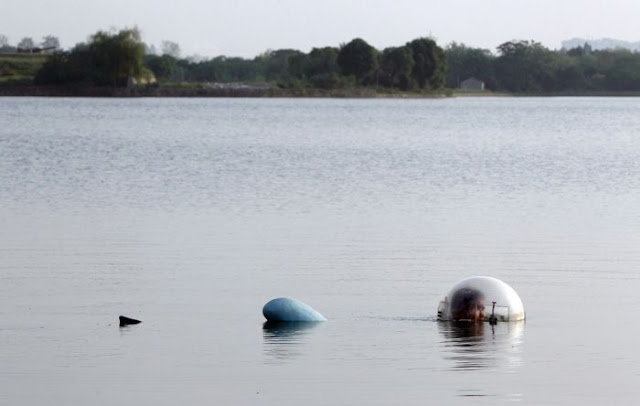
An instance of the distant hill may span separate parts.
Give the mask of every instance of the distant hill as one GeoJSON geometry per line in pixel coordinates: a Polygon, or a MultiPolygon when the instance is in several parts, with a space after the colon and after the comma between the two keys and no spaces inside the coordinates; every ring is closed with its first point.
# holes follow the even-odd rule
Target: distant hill
{"type": "Polygon", "coordinates": [[[562,48],[568,50],[574,48],[581,47],[588,43],[593,50],[615,49],[620,48],[627,49],[636,52],[640,52],[640,41],[634,42],[627,41],[608,38],[595,39],[573,38],[562,42],[562,48]]]}

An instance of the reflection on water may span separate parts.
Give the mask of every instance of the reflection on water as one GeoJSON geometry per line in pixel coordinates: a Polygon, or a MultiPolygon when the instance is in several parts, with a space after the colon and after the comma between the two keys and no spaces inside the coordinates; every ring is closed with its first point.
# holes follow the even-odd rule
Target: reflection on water
{"type": "Polygon", "coordinates": [[[265,363],[283,363],[301,355],[304,353],[303,347],[307,341],[312,330],[318,326],[322,322],[274,322],[268,321],[263,324],[263,346],[266,357],[265,363]]]}
{"type": "Polygon", "coordinates": [[[438,327],[443,339],[441,343],[445,359],[453,362],[452,369],[457,370],[475,370],[489,368],[498,368],[508,371],[515,371],[522,363],[522,347],[524,328],[524,321],[518,322],[500,323],[493,325],[486,323],[456,322],[439,322],[438,327]]]}

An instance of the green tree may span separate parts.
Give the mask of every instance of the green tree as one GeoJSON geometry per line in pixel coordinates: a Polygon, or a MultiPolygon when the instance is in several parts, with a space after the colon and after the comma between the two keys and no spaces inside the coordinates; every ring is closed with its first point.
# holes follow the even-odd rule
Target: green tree
{"type": "Polygon", "coordinates": [[[588,83],[583,66],[579,61],[587,55],[583,53],[579,56],[573,56],[569,53],[560,52],[555,55],[555,60],[553,68],[556,81],[556,90],[569,90],[571,91],[588,89],[588,83]]]}
{"type": "Polygon", "coordinates": [[[175,80],[182,80],[200,82],[204,81],[225,82],[262,82],[264,79],[261,63],[256,61],[237,57],[218,56],[212,59],[199,62],[194,62],[183,59],[177,61],[177,68],[175,80]]]}
{"type": "Polygon", "coordinates": [[[69,76],[72,82],[80,82],[91,83],[93,64],[91,59],[91,55],[88,44],[84,43],[80,43],[75,45],[68,55],[68,66],[65,68],[69,70],[69,76]]]}
{"type": "Polygon", "coordinates": [[[298,86],[300,80],[304,79],[304,73],[306,62],[306,55],[298,50],[288,49],[279,49],[281,50],[268,51],[257,57],[255,61],[262,66],[265,79],[270,82],[275,82],[282,87],[289,87],[298,86]]]}
{"type": "Polygon", "coordinates": [[[129,77],[139,77],[142,73],[143,67],[144,45],[141,41],[139,30],[135,29],[125,29],[113,34],[102,31],[100,31],[90,37],[89,44],[89,51],[92,64],[93,82],[98,85],[110,85],[112,86],[125,85],[129,77]]]}
{"type": "Polygon", "coordinates": [[[152,71],[156,78],[160,81],[167,81],[173,79],[174,75],[177,70],[177,61],[175,57],[165,54],[161,56],[155,55],[146,55],[144,59],[145,61],[145,65],[152,71]]]}
{"type": "Polygon", "coordinates": [[[318,88],[328,89],[342,87],[344,83],[339,74],[339,68],[337,61],[339,49],[334,47],[326,47],[322,48],[313,48],[308,55],[307,62],[305,70],[305,74],[311,86],[318,88]]]}
{"type": "Polygon", "coordinates": [[[411,48],[407,46],[401,47],[392,47],[384,49],[381,56],[379,74],[379,81],[383,86],[399,88],[403,90],[407,90],[413,87],[415,83],[411,75],[415,64],[411,48]]]}
{"type": "Polygon", "coordinates": [[[56,83],[84,83],[98,85],[122,86],[127,84],[128,77],[141,77],[143,73],[143,61],[144,45],[140,40],[139,32],[135,29],[126,29],[115,33],[108,33],[100,31],[91,36],[88,44],[78,44],[69,52],[60,52],[52,54],[36,77],[36,81],[41,84],[56,83]]]}
{"type": "Polygon", "coordinates": [[[81,43],[75,46],[70,52],[55,52],[49,56],[36,75],[34,81],[35,83],[44,85],[51,84],[84,83],[91,84],[91,78],[93,66],[91,60],[91,56],[89,52],[89,48],[87,44],[81,43]]]}
{"type": "Polygon", "coordinates": [[[329,73],[338,73],[339,69],[337,62],[339,52],[338,48],[332,47],[325,47],[323,48],[313,48],[308,55],[308,60],[305,73],[307,77],[311,77],[315,75],[329,73]]]}
{"type": "Polygon", "coordinates": [[[420,88],[438,89],[443,87],[445,79],[445,74],[447,69],[446,60],[446,56],[443,49],[438,46],[435,41],[429,38],[417,38],[406,45],[411,48],[414,61],[414,66],[412,72],[412,76],[418,84],[420,88]]]}
{"type": "Polygon", "coordinates": [[[342,46],[339,51],[337,59],[337,63],[343,74],[355,76],[357,84],[365,84],[370,81],[371,77],[375,72],[378,66],[378,53],[376,49],[360,38],[356,38],[347,44],[342,46]]]}
{"type": "Polygon", "coordinates": [[[450,88],[458,88],[461,82],[469,78],[474,77],[485,82],[486,87],[491,89],[495,88],[496,83],[494,69],[495,56],[488,50],[468,47],[466,45],[453,42],[447,46],[445,50],[447,61],[446,86],[450,88]]]}
{"type": "Polygon", "coordinates": [[[306,78],[306,68],[309,61],[308,59],[308,55],[302,52],[295,52],[288,57],[288,73],[290,77],[296,80],[302,80],[306,78]]]}
{"type": "Polygon", "coordinates": [[[34,78],[34,83],[38,85],[59,84],[65,84],[72,81],[70,68],[69,70],[69,53],[57,52],[48,57],[39,70],[34,78]]]}
{"type": "Polygon", "coordinates": [[[607,60],[607,62],[602,64],[601,70],[605,77],[605,85],[607,90],[620,91],[635,91],[640,90],[640,54],[634,53],[630,51],[621,49],[599,52],[602,60],[607,60]]]}
{"type": "Polygon", "coordinates": [[[531,41],[512,41],[501,44],[498,48],[499,56],[496,60],[496,73],[500,86],[505,89],[514,92],[537,92],[547,90],[553,90],[557,89],[557,80],[554,69],[555,59],[555,54],[537,42],[531,41]]]}

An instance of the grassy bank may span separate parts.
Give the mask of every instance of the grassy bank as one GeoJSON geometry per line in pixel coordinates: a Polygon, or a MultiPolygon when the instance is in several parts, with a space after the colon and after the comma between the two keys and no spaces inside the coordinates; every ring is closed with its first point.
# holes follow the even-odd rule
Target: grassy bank
{"type": "Polygon", "coordinates": [[[445,90],[436,92],[428,91],[405,92],[384,90],[370,88],[336,89],[330,90],[301,88],[303,89],[257,88],[213,88],[201,86],[156,86],[123,88],[113,87],[63,86],[34,86],[30,85],[16,86],[4,86],[0,85],[0,96],[64,97],[281,97],[304,98],[439,98],[451,96],[451,92],[445,90]]]}
{"type": "Polygon", "coordinates": [[[29,85],[33,83],[33,79],[40,68],[47,58],[47,55],[41,54],[24,54],[0,54],[0,86],[18,86],[29,85]]]}
{"type": "Polygon", "coordinates": [[[120,87],[66,86],[33,86],[30,78],[21,80],[15,79],[10,82],[0,82],[0,96],[47,97],[202,97],[287,98],[383,98],[408,99],[462,97],[613,97],[640,97],[640,92],[632,91],[605,92],[601,91],[530,93],[522,93],[514,94],[490,91],[474,92],[445,89],[438,91],[416,91],[404,92],[396,90],[368,88],[340,89],[327,90],[323,89],[310,89],[306,88],[296,89],[266,88],[215,88],[194,85],[184,86],[176,86],[120,87]]]}

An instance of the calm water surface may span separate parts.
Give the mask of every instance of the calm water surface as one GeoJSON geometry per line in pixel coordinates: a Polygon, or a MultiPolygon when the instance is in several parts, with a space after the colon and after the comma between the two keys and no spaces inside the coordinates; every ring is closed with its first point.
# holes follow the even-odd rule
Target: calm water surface
{"type": "Polygon", "coordinates": [[[537,404],[635,404],[640,394],[640,324],[634,321],[640,309],[640,99],[605,98],[398,100],[120,99],[0,98],[0,403],[9,405],[218,404],[312,405],[537,404]],[[439,298],[457,281],[470,275],[490,275],[506,281],[523,297],[527,322],[467,327],[434,321],[439,298]],[[295,296],[330,318],[326,323],[276,327],[263,325],[262,305],[276,296],[295,296]],[[123,314],[144,320],[140,325],[119,329],[116,316],[123,314]]]}

